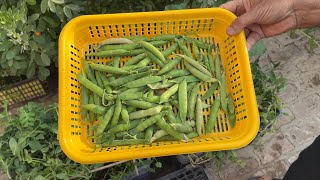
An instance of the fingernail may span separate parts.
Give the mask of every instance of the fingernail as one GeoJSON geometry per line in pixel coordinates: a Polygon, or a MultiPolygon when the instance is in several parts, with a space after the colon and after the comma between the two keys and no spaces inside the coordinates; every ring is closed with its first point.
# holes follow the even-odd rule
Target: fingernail
{"type": "Polygon", "coordinates": [[[228,27],[230,28],[227,28],[227,33],[230,37],[231,36],[235,35],[235,31],[232,27],[228,27]]]}

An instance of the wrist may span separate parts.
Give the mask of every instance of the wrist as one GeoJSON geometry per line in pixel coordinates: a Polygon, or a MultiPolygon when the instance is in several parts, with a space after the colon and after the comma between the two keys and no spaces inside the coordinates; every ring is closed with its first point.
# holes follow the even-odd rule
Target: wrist
{"type": "Polygon", "coordinates": [[[292,0],[292,5],[296,20],[296,24],[297,28],[302,28],[309,27],[320,26],[320,0],[292,0]]]}

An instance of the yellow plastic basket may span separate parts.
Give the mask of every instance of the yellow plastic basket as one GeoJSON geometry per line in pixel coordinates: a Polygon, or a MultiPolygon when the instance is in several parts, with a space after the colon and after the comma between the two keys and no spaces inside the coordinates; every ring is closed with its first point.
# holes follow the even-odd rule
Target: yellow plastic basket
{"type": "MultiPolygon", "coordinates": [[[[259,128],[259,116],[251,73],[250,64],[246,47],[244,33],[230,38],[226,33],[226,29],[235,18],[233,14],[225,10],[217,8],[212,8],[208,9],[201,9],[155,12],[81,16],[72,20],[66,25],[61,33],[59,41],[59,139],[61,147],[67,156],[73,160],[80,163],[98,163],[123,160],[200,152],[226,150],[240,148],[247,145],[253,140],[257,133],[259,128]],[[185,33],[198,35],[200,39],[213,42],[219,45],[223,63],[225,67],[228,91],[232,93],[236,109],[236,125],[232,130],[224,113],[219,111],[218,120],[213,133],[203,136],[195,138],[191,142],[171,141],[159,142],[148,145],[143,144],[139,145],[111,147],[109,148],[94,148],[93,139],[89,138],[88,134],[90,126],[82,124],[80,112],[80,86],[76,78],[76,74],[80,73],[83,66],[83,62],[82,58],[86,53],[91,52],[93,46],[107,38],[140,35],[151,37],[160,34],[185,34],[185,33]]],[[[100,62],[106,62],[111,60],[111,58],[97,58],[96,60],[100,62]]],[[[204,93],[208,86],[204,84],[201,88],[201,93],[204,93]]],[[[209,112],[204,110],[204,119],[207,120],[209,112]]],[[[206,103],[213,104],[213,98],[206,103]]],[[[131,57],[124,57],[124,61],[131,57]]]]}

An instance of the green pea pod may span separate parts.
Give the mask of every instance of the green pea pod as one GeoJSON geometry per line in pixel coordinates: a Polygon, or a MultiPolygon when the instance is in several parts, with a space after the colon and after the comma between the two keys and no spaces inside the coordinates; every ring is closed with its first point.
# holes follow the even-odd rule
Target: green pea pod
{"type": "Polygon", "coordinates": [[[182,57],[185,60],[191,65],[199,71],[205,74],[210,77],[212,76],[210,72],[197,61],[196,61],[191,58],[187,56],[178,54],[178,56],[182,57]]]}
{"type": "Polygon", "coordinates": [[[84,70],[86,77],[87,75],[86,79],[87,77],[89,81],[90,80],[92,83],[97,84],[97,82],[95,78],[95,76],[93,72],[93,71],[88,63],[84,62],[84,70]]]}
{"type": "Polygon", "coordinates": [[[187,75],[189,76],[178,77],[174,79],[168,81],[168,82],[179,83],[180,83],[185,79],[187,83],[198,82],[200,81],[200,79],[192,75],[187,75]]]}
{"type": "Polygon", "coordinates": [[[219,85],[219,83],[217,82],[212,83],[211,85],[204,95],[203,94],[202,100],[206,100],[207,99],[213,95],[214,95],[214,93],[217,89],[219,85]]]}
{"type": "Polygon", "coordinates": [[[187,84],[186,80],[183,80],[179,85],[178,96],[179,94],[179,114],[182,122],[184,123],[186,121],[187,113],[188,102],[187,97],[187,84]]]}
{"type": "Polygon", "coordinates": [[[188,137],[186,138],[192,139],[199,136],[196,132],[191,132],[193,133],[190,133],[186,135],[188,137]]]}
{"type": "Polygon", "coordinates": [[[78,74],[77,77],[77,79],[80,83],[81,84],[85,87],[90,90],[94,93],[101,97],[103,96],[103,89],[98,86],[94,83],[90,81],[84,76],[80,74],[78,74]]]}
{"type": "Polygon", "coordinates": [[[144,86],[146,86],[148,84],[150,84],[158,82],[163,80],[163,77],[159,76],[148,76],[146,77],[145,77],[129,82],[123,85],[126,87],[131,88],[139,87],[144,86]]]}
{"type": "Polygon", "coordinates": [[[187,42],[191,43],[195,42],[193,43],[197,43],[195,44],[200,48],[204,49],[208,49],[210,45],[210,44],[207,43],[200,40],[190,38],[186,36],[183,36],[183,40],[184,38],[187,42]]]}
{"type": "Polygon", "coordinates": [[[176,52],[176,50],[178,47],[179,46],[178,43],[176,43],[172,45],[168,48],[163,51],[162,50],[162,54],[165,58],[172,54],[175,50],[176,52]]]}
{"type": "Polygon", "coordinates": [[[171,96],[177,92],[179,88],[179,84],[176,84],[170,88],[160,96],[160,102],[158,103],[162,104],[163,102],[167,102],[171,96]]]}
{"type": "Polygon", "coordinates": [[[116,101],[114,113],[111,121],[111,127],[113,127],[117,125],[118,123],[121,111],[121,108],[122,106],[120,98],[117,98],[116,101]]]}
{"type": "Polygon", "coordinates": [[[157,57],[152,53],[150,51],[146,50],[146,53],[151,60],[162,68],[164,65],[164,63],[157,57]]]}
{"type": "Polygon", "coordinates": [[[216,69],[215,68],[215,63],[214,59],[212,55],[212,50],[211,45],[208,51],[208,58],[209,68],[212,74],[215,74],[216,69]]]}
{"type": "Polygon", "coordinates": [[[232,129],[234,127],[236,122],[235,118],[235,114],[233,113],[229,113],[229,122],[232,129]]]}
{"type": "Polygon", "coordinates": [[[218,49],[217,48],[216,54],[215,67],[216,77],[220,82],[221,80],[221,66],[220,57],[218,53],[218,49]]]}
{"type": "MultiPolygon", "coordinates": [[[[81,98],[81,105],[85,105],[89,103],[89,92],[87,88],[83,86],[81,86],[81,94],[80,92],[81,98]]],[[[81,111],[83,123],[85,123],[88,112],[86,109],[82,109],[81,111]]],[[[84,70],[83,72],[82,70],[82,75],[85,76],[84,70]]]]}
{"type": "Polygon", "coordinates": [[[98,114],[102,114],[106,111],[106,107],[101,106],[93,104],[84,104],[86,105],[82,105],[82,109],[83,108],[87,110],[92,111],[94,113],[98,114]]]}
{"type": "Polygon", "coordinates": [[[160,101],[160,96],[153,96],[151,97],[142,97],[142,100],[152,103],[159,103],[160,101]]]}
{"type": "Polygon", "coordinates": [[[205,82],[208,82],[215,81],[215,79],[203,73],[189,64],[186,60],[184,63],[184,64],[189,71],[196,77],[201,80],[205,82]]]}
{"type": "Polygon", "coordinates": [[[193,128],[192,127],[185,124],[175,123],[171,123],[173,124],[170,124],[173,129],[179,132],[184,133],[189,133],[193,132],[193,128]]]}
{"type": "Polygon", "coordinates": [[[106,76],[103,75],[99,72],[97,72],[97,74],[100,78],[102,82],[103,86],[103,87],[106,91],[109,95],[110,94],[113,93],[112,88],[108,85],[109,83],[109,81],[106,76]]]}
{"type": "Polygon", "coordinates": [[[211,108],[208,122],[207,123],[205,128],[205,132],[206,134],[210,133],[213,129],[214,125],[216,124],[219,110],[220,106],[220,95],[219,93],[215,100],[213,106],[211,108]]]}
{"type": "Polygon", "coordinates": [[[120,67],[120,60],[121,60],[120,56],[115,56],[113,62],[113,67],[118,68],[120,67]]]}
{"type": "Polygon", "coordinates": [[[164,45],[168,43],[168,41],[163,40],[160,40],[156,41],[150,41],[149,43],[154,46],[155,46],[155,47],[164,45]]]}
{"type": "Polygon", "coordinates": [[[99,48],[98,51],[102,51],[117,50],[121,49],[122,50],[126,50],[128,51],[133,50],[139,47],[139,45],[134,43],[132,44],[128,44],[112,45],[105,45],[99,48]]]}
{"type": "Polygon", "coordinates": [[[133,56],[141,54],[145,52],[145,50],[143,49],[135,49],[133,50],[129,50],[131,51],[122,54],[122,56],[133,56]]]}
{"type": "Polygon", "coordinates": [[[124,54],[131,52],[123,49],[118,49],[116,50],[112,50],[102,51],[94,52],[86,54],[86,56],[90,56],[105,57],[115,56],[126,55],[124,54]]]}
{"type": "Polygon", "coordinates": [[[143,67],[149,65],[149,64],[151,61],[152,60],[148,57],[146,57],[146,58],[139,62],[138,65],[138,66],[143,67]]]}
{"type": "Polygon", "coordinates": [[[172,136],[180,140],[186,139],[185,135],[184,134],[179,132],[174,129],[167,123],[165,121],[162,117],[161,119],[160,119],[156,122],[157,126],[161,128],[161,129],[165,131],[172,136]]]}
{"type": "Polygon", "coordinates": [[[193,119],[194,117],[195,107],[197,99],[199,88],[200,90],[200,84],[196,84],[198,85],[195,85],[192,89],[189,99],[188,104],[188,110],[189,120],[193,119]]]}
{"type": "Polygon", "coordinates": [[[164,130],[159,130],[155,132],[153,136],[150,140],[149,142],[151,143],[155,141],[160,138],[165,136],[168,135],[168,132],[164,130]]]}
{"type": "Polygon", "coordinates": [[[97,135],[100,135],[102,132],[103,134],[103,132],[109,123],[112,117],[114,112],[115,106],[111,106],[111,108],[107,110],[107,111],[103,118],[103,122],[102,120],[98,125],[96,132],[97,135]]]}
{"type": "Polygon", "coordinates": [[[162,67],[160,71],[159,71],[157,75],[162,75],[167,72],[174,68],[177,64],[179,64],[182,58],[180,57],[176,57],[176,58],[170,61],[162,67]]]}
{"type": "Polygon", "coordinates": [[[191,91],[194,86],[198,84],[197,82],[192,82],[187,84],[187,89],[188,93],[191,91]]]}
{"type": "Polygon", "coordinates": [[[227,105],[226,90],[226,80],[224,75],[221,76],[221,81],[220,94],[221,102],[221,106],[225,113],[226,112],[227,114],[228,110],[227,105]]]}
{"type": "Polygon", "coordinates": [[[153,90],[160,89],[168,88],[172,87],[175,83],[171,82],[159,82],[155,83],[146,85],[153,90]]]}
{"type": "Polygon", "coordinates": [[[197,46],[195,42],[193,42],[192,45],[192,49],[195,59],[199,61],[200,62],[201,62],[200,57],[201,59],[201,54],[198,47],[197,46]]]}
{"type": "Polygon", "coordinates": [[[89,65],[94,69],[102,72],[106,72],[111,74],[115,74],[122,75],[130,74],[130,72],[121,68],[118,68],[104,65],[100,64],[93,64],[95,63],[89,65]]]}
{"type": "MultiPolygon", "coordinates": [[[[93,122],[94,119],[95,121],[95,114],[91,111],[89,111],[89,121],[92,122],[93,122]]],[[[94,94],[92,94],[94,93],[90,94],[89,99],[89,104],[94,104],[94,94]]]]}
{"type": "Polygon", "coordinates": [[[170,123],[177,123],[177,121],[172,110],[173,109],[169,110],[168,109],[167,118],[170,123]]]}
{"type": "Polygon", "coordinates": [[[196,122],[193,120],[191,121],[186,121],[186,123],[184,124],[191,126],[191,127],[195,127],[196,126],[196,122]]]}
{"type": "Polygon", "coordinates": [[[165,58],[164,57],[160,51],[155,47],[151,44],[147,42],[143,41],[140,41],[139,44],[140,44],[146,49],[153,53],[160,61],[165,62],[166,62],[165,58]]]}
{"type": "Polygon", "coordinates": [[[149,109],[143,110],[142,110],[130,113],[129,116],[129,118],[130,120],[135,119],[139,119],[144,118],[149,116],[153,116],[159,114],[164,108],[164,106],[157,106],[149,109]]]}
{"type": "Polygon", "coordinates": [[[179,108],[179,102],[176,100],[171,100],[169,101],[170,105],[175,106],[177,108],[179,108]]]}
{"type": "Polygon", "coordinates": [[[209,69],[210,70],[213,75],[215,73],[213,72],[212,72],[210,68],[210,64],[209,61],[208,56],[202,54],[203,58],[204,66],[205,64],[206,69],[209,69]]]}
{"type": "Polygon", "coordinates": [[[159,34],[161,35],[157,35],[151,38],[151,41],[162,41],[160,40],[165,41],[170,41],[175,40],[173,39],[177,37],[177,35],[171,34],[159,34]]]}
{"type": "Polygon", "coordinates": [[[118,95],[119,99],[123,101],[125,101],[139,99],[143,96],[143,92],[131,92],[129,93],[123,93],[118,95]]]}
{"type": "Polygon", "coordinates": [[[199,136],[203,135],[202,134],[202,127],[204,126],[203,113],[202,101],[201,100],[199,95],[197,99],[196,110],[196,130],[199,136]]]}
{"type": "Polygon", "coordinates": [[[140,100],[132,100],[124,102],[129,105],[130,106],[131,106],[141,109],[147,109],[157,106],[157,104],[152,103],[140,100]]]}
{"type": "Polygon", "coordinates": [[[130,113],[136,111],[136,107],[130,106],[127,108],[128,113],[130,113]]]}
{"type": "MultiPolygon", "coordinates": [[[[182,123],[182,121],[179,114],[176,115],[176,120],[178,123],[182,123]]],[[[184,123],[186,123],[185,121],[184,123]]]]}
{"type": "Polygon", "coordinates": [[[120,86],[132,81],[136,80],[143,77],[147,76],[151,74],[151,71],[146,71],[148,72],[145,72],[134,74],[129,75],[121,77],[112,81],[109,83],[108,84],[108,85],[113,86],[120,86]]]}
{"type": "Polygon", "coordinates": [[[122,106],[121,111],[121,115],[122,119],[126,122],[129,122],[129,114],[127,110],[126,106],[122,106]]]}
{"type": "Polygon", "coordinates": [[[125,62],[127,63],[124,64],[124,68],[125,66],[134,65],[138,63],[145,58],[146,58],[147,55],[145,53],[141,53],[143,54],[140,54],[132,58],[125,62]]]}
{"type": "Polygon", "coordinates": [[[145,138],[145,142],[150,142],[151,139],[153,135],[153,128],[154,130],[153,126],[151,126],[146,129],[145,138]]]}
{"type": "Polygon", "coordinates": [[[178,43],[179,47],[185,55],[191,58],[193,58],[193,56],[191,52],[183,42],[182,40],[176,39],[174,40],[178,43]]]}
{"type": "Polygon", "coordinates": [[[233,99],[230,93],[228,95],[228,109],[230,113],[234,113],[235,112],[235,108],[234,104],[233,99]]]}
{"type": "Polygon", "coordinates": [[[191,74],[190,71],[189,71],[185,69],[181,70],[172,70],[165,74],[168,76],[172,78],[180,77],[182,76],[186,76],[191,74]]]}
{"type": "Polygon", "coordinates": [[[148,127],[153,125],[154,124],[163,117],[166,113],[167,112],[161,112],[160,114],[153,116],[143,121],[136,127],[136,131],[139,132],[141,132],[148,128],[148,127]]]}
{"type": "Polygon", "coordinates": [[[116,133],[130,130],[131,129],[135,128],[140,124],[140,120],[137,120],[133,121],[128,122],[130,123],[120,124],[110,128],[108,132],[111,133],[116,133]]]}

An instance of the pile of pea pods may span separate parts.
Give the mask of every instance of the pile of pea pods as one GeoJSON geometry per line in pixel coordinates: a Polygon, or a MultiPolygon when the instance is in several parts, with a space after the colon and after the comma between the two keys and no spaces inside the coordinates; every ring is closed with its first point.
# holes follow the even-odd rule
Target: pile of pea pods
{"type": "Polygon", "coordinates": [[[213,132],[218,116],[219,111],[223,111],[227,116],[231,127],[235,126],[235,109],[232,97],[227,91],[225,73],[220,57],[219,48],[213,44],[182,35],[167,34],[155,36],[149,39],[144,36],[137,36],[105,39],[93,52],[87,53],[82,72],[76,76],[81,85],[81,112],[83,123],[89,122],[91,126],[91,136],[98,147],[105,147],[125,145],[146,144],[161,141],[188,141],[196,137],[213,132]],[[112,61],[103,64],[96,61],[96,57],[111,57],[112,61]],[[209,116],[205,124],[203,112],[205,108],[209,110],[209,116]],[[200,86],[207,83],[209,88],[200,94],[200,86]],[[122,60],[124,56],[133,56],[126,61],[122,60]],[[212,102],[206,105],[205,101],[210,98],[212,102]]]}

